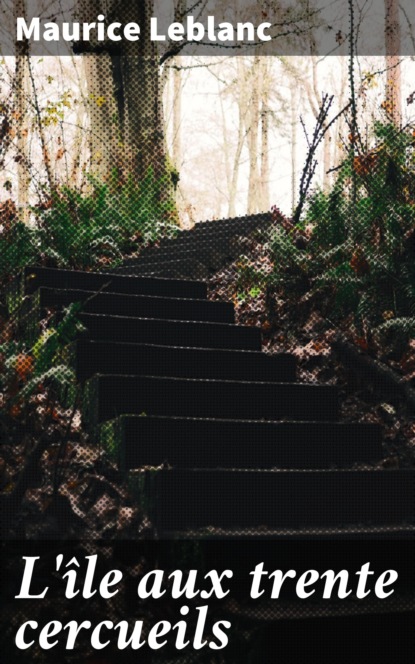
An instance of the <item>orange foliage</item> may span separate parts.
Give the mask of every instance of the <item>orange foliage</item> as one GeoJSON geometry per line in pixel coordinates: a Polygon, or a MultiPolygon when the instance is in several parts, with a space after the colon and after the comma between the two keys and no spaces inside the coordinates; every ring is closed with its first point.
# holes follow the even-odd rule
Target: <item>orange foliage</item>
{"type": "Polygon", "coordinates": [[[20,405],[19,404],[15,404],[13,405],[12,405],[9,412],[11,417],[14,419],[18,419],[20,416],[22,412],[22,409],[20,405]]]}
{"type": "Polygon", "coordinates": [[[21,380],[27,380],[28,376],[32,373],[33,369],[33,356],[23,354],[18,355],[16,362],[15,369],[18,375],[21,380]]]}
{"type": "Polygon", "coordinates": [[[360,176],[365,176],[369,174],[374,171],[377,165],[378,157],[377,152],[370,152],[366,155],[356,156],[354,159],[354,169],[356,173],[360,176]]]}

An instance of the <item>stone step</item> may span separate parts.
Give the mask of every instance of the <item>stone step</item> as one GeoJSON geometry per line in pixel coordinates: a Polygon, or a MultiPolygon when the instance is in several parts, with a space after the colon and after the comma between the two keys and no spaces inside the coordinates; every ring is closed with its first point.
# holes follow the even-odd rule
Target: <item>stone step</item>
{"type": "MultiPolygon", "coordinates": [[[[186,568],[198,569],[202,562],[204,569],[233,570],[233,576],[226,584],[231,596],[237,603],[227,607],[229,611],[235,610],[240,599],[239,609],[244,609],[253,615],[265,607],[270,612],[269,621],[287,616],[286,610],[295,607],[297,615],[346,615],[350,612],[357,614],[388,612],[393,604],[395,610],[415,609],[414,576],[415,544],[413,526],[401,526],[376,525],[367,527],[349,526],[335,528],[321,527],[301,530],[310,536],[299,536],[297,531],[285,529],[231,529],[207,528],[194,531],[201,534],[189,540],[188,531],[171,536],[166,530],[152,544],[154,566],[160,569],[173,569],[172,560],[179,567],[185,556],[186,568]],[[297,597],[295,586],[297,582],[291,578],[283,583],[277,600],[270,597],[274,579],[267,576],[276,569],[287,571],[292,568],[297,574],[297,580],[306,570],[315,569],[321,574],[327,570],[348,571],[349,577],[347,585],[352,592],[346,602],[337,598],[336,585],[330,602],[321,598],[325,585],[324,577],[314,584],[316,595],[306,603],[297,597]],[[390,569],[397,570],[398,576],[393,585],[394,592],[386,599],[377,598],[373,592],[378,578],[384,571],[390,569]],[[262,600],[250,599],[251,572],[261,562],[266,573],[263,577],[261,585],[264,590],[262,600]],[[366,589],[370,591],[364,602],[353,598],[359,579],[358,573],[368,561],[371,573],[367,576],[366,589]],[[275,538],[257,537],[257,532],[275,533],[275,538]],[[217,533],[222,533],[223,537],[216,537],[217,533]]],[[[119,541],[120,553],[126,562],[139,560],[148,541],[129,541],[128,549],[119,541]]]]}
{"type": "MultiPolygon", "coordinates": [[[[234,542],[247,542],[250,547],[278,542],[290,545],[294,542],[301,542],[305,540],[318,544],[322,542],[338,543],[344,541],[355,543],[368,542],[384,542],[388,545],[392,542],[398,542],[411,543],[413,548],[415,547],[415,523],[401,523],[397,525],[391,524],[334,526],[330,527],[318,526],[296,528],[292,527],[259,527],[251,526],[247,528],[235,527],[222,528],[218,527],[204,527],[175,531],[163,530],[163,541],[178,542],[189,540],[199,543],[205,540],[209,544],[217,543],[225,550],[225,541],[231,548],[234,542]]],[[[333,564],[333,557],[329,554],[328,563],[333,564]]],[[[260,556],[256,556],[258,560],[260,556]]]]}
{"type": "Polygon", "coordinates": [[[276,382],[294,382],[296,377],[296,360],[294,356],[287,353],[268,355],[260,352],[197,348],[174,347],[146,344],[120,343],[80,339],[73,344],[70,352],[72,365],[75,369],[78,380],[82,382],[96,374],[111,374],[158,375],[175,377],[276,382]]]}
{"type": "Polygon", "coordinates": [[[111,292],[140,295],[197,299],[207,299],[207,286],[204,282],[180,280],[169,280],[157,278],[137,278],[121,276],[107,273],[97,273],[39,267],[26,267],[9,285],[6,292],[6,297],[9,311],[14,311],[20,304],[22,299],[27,295],[31,295],[41,287],[64,289],[73,289],[91,291],[105,290],[111,292]]]}
{"type": "Polygon", "coordinates": [[[118,464],[122,472],[145,466],[159,466],[166,462],[169,466],[187,468],[273,468],[322,469],[334,466],[347,467],[359,462],[368,463],[378,461],[382,456],[382,432],[380,426],[368,424],[344,424],[328,422],[269,422],[179,418],[175,417],[143,417],[126,415],[102,425],[100,432],[100,442],[118,464]]]}
{"type": "Polygon", "coordinates": [[[179,259],[184,260],[197,260],[205,264],[207,260],[212,261],[212,268],[224,260],[236,258],[243,251],[241,243],[237,241],[239,236],[234,236],[220,240],[199,238],[197,241],[182,243],[178,245],[173,242],[167,246],[149,248],[143,251],[137,259],[126,260],[125,265],[134,265],[151,264],[179,259]]]}
{"type": "Polygon", "coordinates": [[[27,305],[29,310],[28,315],[34,316],[37,321],[44,316],[45,309],[66,307],[75,302],[83,302],[82,312],[131,317],[172,319],[176,320],[199,321],[235,324],[235,317],[234,306],[227,302],[213,302],[205,300],[170,298],[156,296],[130,295],[115,293],[96,293],[88,291],[69,289],[65,290],[48,288],[41,288],[31,297],[31,301],[27,305]]]}
{"type": "MultiPolygon", "coordinates": [[[[242,219],[238,219],[210,222],[204,222],[197,224],[193,229],[180,232],[174,239],[166,238],[161,240],[157,245],[144,248],[140,253],[139,258],[150,255],[154,252],[166,249],[172,247],[177,247],[177,250],[193,247],[202,243],[212,246],[220,246],[222,242],[243,235],[251,234],[255,229],[266,228],[272,223],[272,218],[270,214],[266,213],[242,219]]],[[[127,264],[136,259],[127,259],[126,264],[127,264]]]]}
{"type": "Polygon", "coordinates": [[[101,422],[112,419],[124,414],[137,414],[227,419],[268,420],[335,421],[338,416],[338,390],[332,386],[305,384],[204,380],[174,378],[109,375],[105,376],[97,375],[85,383],[85,405],[84,412],[89,426],[93,428],[101,422]]]}
{"type": "Polygon", "coordinates": [[[183,260],[179,258],[171,261],[143,264],[139,260],[133,265],[120,267],[115,269],[114,273],[118,275],[123,275],[138,276],[142,277],[146,276],[169,279],[192,279],[196,278],[202,280],[208,280],[213,271],[196,259],[183,260]]]}
{"type": "Polygon", "coordinates": [[[196,322],[115,316],[80,313],[78,317],[87,329],[86,336],[92,339],[120,342],[147,343],[161,345],[225,349],[261,351],[261,332],[258,328],[216,323],[196,322]]]}
{"type": "Polygon", "coordinates": [[[229,228],[229,230],[236,228],[240,228],[244,223],[251,223],[258,227],[263,227],[267,224],[270,224],[273,220],[273,216],[271,212],[267,211],[254,214],[249,214],[242,217],[236,217],[217,220],[208,220],[196,223],[193,231],[201,232],[200,231],[216,230],[218,226],[224,229],[229,228]]]}
{"type": "Polygon", "coordinates": [[[202,239],[187,240],[187,242],[181,241],[177,245],[173,243],[159,247],[149,247],[141,252],[136,258],[130,258],[125,261],[125,266],[138,265],[145,263],[151,263],[156,259],[160,261],[168,261],[180,259],[191,259],[203,263],[208,252],[213,253],[219,256],[228,254],[233,251],[237,251],[236,247],[237,245],[236,238],[228,238],[220,241],[208,240],[202,239]]]}
{"type": "Polygon", "coordinates": [[[128,260],[120,267],[113,270],[117,274],[169,274],[174,276],[179,275],[196,275],[203,280],[220,269],[226,264],[234,260],[244,253],[244,248],[237,242],[237,238],[233,237],[220,242],[214,240],[183,244],[179,246],[171,245],[165,247],[148,249],[146,253],[142,253],[137,259],[128,260]]]}
{"type": "MultiPolygon", "coordinates": [[[[348,602],[348,606],[335,617],[330,616],[331,602],[326,602],[330,607],[319,605],[320,613],[312,617],[301,617],[301,613],[312,613],[313,607],[303,607],[309,603],[302,601],[302,607],[290,611],[288,607],[284,607],[278,612],[278,607],[273,611],[271,606],[261,608],[269,615],[268,623],[258,629],[258,613],[248,614],[245,619],[246,624],[257,626],[256,636],[248,641],[244,650],[244,659],[252,664],[261,664],[279,662],[286,664],[363,664],[389,664],[393,663],[410,664],[415,660],[415,641],[413,637],[414,609],[406,609],[397,602],[389,610],[383,611],[380,606],[371,613],[362,614],[356,606],[356,602],[348,602]],[[280,618],[273,621],[271,616],[279,612],[280,618]],[[286,617],[290,614],[298,619],[290,619],[286,617]],[[286,608],[285,620],[281,619],[286,608]]],[[[243,619],[236,612],[233,619],[243,619]]]]}
{"type": "MultiPolygon", "coordinates": [[[[155,564],[159,569],[171,568],[173,559],[178,568],[185,554],[186,568],[198,569],[202,564],[205,569],[232,570],[234,576],[225,583],[233,602],[224,610],[254,622],[258,620],[264,623],[290,618],[375,614],[415,609],[414,576],[415,545],[414,528],[376,525],[363,527],[347,526],[343,528],[316,527],[302,530],[306,535],[287,535],[285,529],[261,529],[261,533],[268,530],[269,537],[257,536],[258,529],[230,529],[206,528],[191,532],[193,540],[189,536],[189,531],[173,534],[162,530],[154,544],[155,564]],[[348,572],[347,586],[349,593],[347,601],[337,598],[338,587],[335,583],[330,601],[322,597],[325,585],[324,577],[312,584],[315,594],[305,602],[296,595],[296,581],[308,570],[316,570],[320,575],[329,570],[348,572]],[[389,569],[396,570],[398,576],[393,585],[393,593],[386,599],[377,598],[374,592],[378,577],[389,569]],[[275,580],[269,576],[276,569],[284,571],[294,570],[296,577],[287,579],[279,589],[278,599],[270,597],[275,580]],[[261,588],[264,592],[260,599],[250,599],[253,570],[262,563],[261,588]],[[368,595],[363,602],[355,597],[362,567],[368,564],[370,572],[365,585],[368,595]]],[[[137,543],[128,549],[127,555],[137,559],[141,544],[137,543]]]]}
{"type": "Polygon", "coordinates": [[[148,269],[153,268],[157,268],[158,266],[168,264],[173,266],[180,263],[191,266],[198,265],[211,270],[216,270],[220,268],[225,261],[230,261],[242,252],[236,249],[227,251],[221,250],[211,245],[202,252],[197,248],[189,250],[178,250],[173,247],[167,250],[155,250],[149,255],[144,257],[136,263],[135,267],[140,269],[144,268],[148,269]]]}
{"type": "Polygon", "coordinates": [[[140,504],[145,504],[154,523],[159,530],[177,531],[203,527],[242,528],[277,527],[303,528],[363,524],[367,525],[413,523],[414,513],[415,470],[283,470],[277,471],[255,470],[209,470],[163,469],[154,471],[139,470],[130,472],[130,487],[140,504]]]}

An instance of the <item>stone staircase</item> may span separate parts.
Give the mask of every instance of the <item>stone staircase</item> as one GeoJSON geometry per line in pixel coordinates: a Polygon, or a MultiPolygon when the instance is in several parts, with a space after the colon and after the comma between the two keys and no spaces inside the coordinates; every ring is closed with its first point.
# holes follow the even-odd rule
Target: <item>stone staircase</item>
{"type": "Polygon", "coordinates": [[[74,301],[85,302],[80,318],[87,331],[69,349],[78,380],[84,384],[84,419],[93,439],[106,448],[128,478],[132,491],[140,502],[145,503],[160,537],[206,532],[245,537],[257,533],[283,537],[291,533],[340,534],[367,533],[383,535],[411,533],[414,514],[414,472],[409,470],[384,470],[373,467],[382,457],[382,435],[379,426],[371,424],[344,424],[338,421],[339,407],[336,386],[296,383],[294,357],[284,354],[272,356],[262,353],[260,329],[235,325],[232,304],[208,301],[206,284],[196,281],[69,271],[35,267],[24,270],[9,290],[9,303],[24,298],[24,325],[33,335],[46,310],[59,309],[74,301]]]}
{"type": "Polygon", "coordinates": [[[156,246],[152,246],[143,250],[137,258],[132,258],[124,262],[123,266],[114,270],[116,274],[131,275],[161,276],[165,278],[206,279],[242,253],[243,241],[258,230],[267,230],[273,222],[272,213],[263,213],[242,218],[231,219],[198,223],[192,230],[182,232],[174,239],[164,239],[156,246]]]}
{"type": "MultiPolygon", "coordinates": [[[[232,304],[208,301],[207,277],[240,253],[238,234],[245,235],[271,222],[269,214],[242,221],[236,232],[234,220],[213,227],[214,221],[147,250],[110,274],[77,272],[36,267],[25,269],[11,284],[8,293],[9,310],[20,306],[26,331],[34,337],[46,310],[62,308],[75,301],[85,303],[80,318],[87,331],[70,346],[69,356],[84,393],[84,421],[94,442],[105,448],[128,481],[133,497],[148,511],[160,542],[191,540],[219,543],[220,549],[210,549],[210,567],[229,565],[247,567],[264,559],[271,570],[284,564],[295,569],[294,553],[303,561],[305,541],[309,567],[320,564],[326,569],[349,564],[353,551],[362,565],[360,541],[368,541],[368,560],[379,558],[378,568],[392,566],[389,541],[414,541],[415,474],[410,470],[385,470],[375,466],[382,457],[382,430],[375,424],[345,424],[339,421],[339,396],[335,386],[296,383],[296,359],[289,354],[267,355],[261,351],[261,330],[236,325],[232,304]]],[[[339,644],[346,661],[413,661],[392,657],[397,653],[396,638],[403,653],[414,653],[410,634],[414,605],[406,600],[391,607],[368,609],[355,605],[338,608],[337,618],[321,613],[321,607],[309,608],[302,615],[285,609],[278,617],[280,627],[275,632],[275,613],[264,614],[259,640],[246,661],[338,661],[339,644]],[[373,634],[369,653],[359,650],[355,636],[373,634]],[[281,659],[285,647],[293,659],[281,659]],[[308,659],[309,654],[319,652],[320,659],[308,659]],[[293,622],[286,617],[303,617],[293,622]]],[[[399,580],[405,597],[413,580],[413,566],[405,551],[406,570],[399,580]]],[[[257,614],[246,617],[245,625],[259,624],[257,614]]],[[[396,558],[403,552],[393,549],[396,558]]]]}

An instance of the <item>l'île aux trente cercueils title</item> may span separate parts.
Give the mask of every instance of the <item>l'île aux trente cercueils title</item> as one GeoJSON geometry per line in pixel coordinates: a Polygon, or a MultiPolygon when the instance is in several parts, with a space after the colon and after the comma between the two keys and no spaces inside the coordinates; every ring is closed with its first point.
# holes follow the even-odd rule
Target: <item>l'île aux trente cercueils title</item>
{"type": "MultiPolygon", "coordinates": [[[[104,15],[100,14],[95,22],[90,23],[82,22],[44,22],[39,18],[26,19],[22,17],[17,18],[16,31],[16,41],[21,42],[27,40],[53,42],[85,42],[93,40],[99,42],[111,41],[115,42],[126,41],[135,42],[141,40],[143,32],[141,26],[135,22],[124,24],[118,22],[106,23],[104,15]]],[[[192,16],[188,16],[184,21],[171,23],[164,32],[160,27],[158,17],[152,17],[150,23],[149,40],[156,42],[164,42],[168,40],[174,42],[200,42],[204,40],[209,43],[219,43],[266,42],[271,41],[272,37],[269,32],[273,25],[267,21],[256,26],[250,22],[232,24],[228,22],[217,23],[215,16],[208,16],[205,23],[198,22],[192,16]]]]}

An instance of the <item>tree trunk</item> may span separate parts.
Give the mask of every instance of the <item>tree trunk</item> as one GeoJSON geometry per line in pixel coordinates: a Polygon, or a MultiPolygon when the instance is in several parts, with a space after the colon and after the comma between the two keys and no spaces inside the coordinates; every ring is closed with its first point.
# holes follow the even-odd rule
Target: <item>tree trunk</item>
{"type": "Polygon", "coordinates": [[[140,181],[152,170],[157,179],[166,174],[166,155],[161,93],[159,62],[155,44],[150,40],[150,19],[153,15],[153,0],[132,0],[120,3],[116,0],[106,3],[105,12],[101,1],[93,0],[85,4],[85,0],[77,0],[82,19],[89,20],[101,12],[124,25],[136,21],[141,27],[140,39],[136,42],[124,40],[116,44],[106,44],[107,53],[87,55],[88,82],[90,87],[91,139],[92,164],[104,173],[120,164],[125,177],[132,175],[134,179],[140,181]]]}
{"type": "MultiPolygon", "coordinates": [[[[28,131],[27,113],[28,109],[27,99],[28,95],[29,76],[28,63],[27,42],[18,42],[16,46],[15,75],[15,105],[13,114],[15,125],[14,129],[16,137],[17,153],[17,181],[18,185],[17,198],[21,216],[24,223],[28,223],[29,219],[29,198],[30,176],[29,168],[28,131]]],[[[26,17],[26,4],[25,0],[16,0],[15,5],[15,17],[26,17]]]]}
{"type": "Polygon", "coordinates": [[[270,196],[269,187],[270,175],[269,152],[269,136],[270,114],[269,104],[270,90],[270,81],[269,60],[263,57],[261,60],[260,74],[262,78],[261,113],[261,193],[260,212],[268,211],[270,207],[270,196]]]}
{"type": "MultiPolygon", "coordinates": [[[[120,158],[120,131],[112,69],[112,61],[110,55],[105,52],[101,53],[87,52],[83,57],[83,73],[85,77],[86,89],[86,99],[84,96],[84,104],[88,113],[89,123],[88,139],[90,154],[90,169],[93,174],[104,180],[110,177],[111,173],[119,166],[120,158]]],[[[81,21],[88,22],[96,21],[97,15],[106,13],[100,0],[78,0],[76,5],[78,17],[81,21]]]]}
{"type": "MultiPolygon", "coordinates": [[[[173,68],[173,98],[172,102],[173,106],[173,129],[172,152],[172,159],[173,165],[179,175],[182,163],[182,145],[181,136],[182,114],[182,96],[183,78],[181,69],[179,69],[181,59],[177,57],[173,59],[174,70],[173,68]]],[[[187,7],[187,0],[175,0],[175,22],[181,22],[186,13],[187,7]]]]}
{"type": "Polygon", "coordinates": [[[108,54],[86,54],[84,58],[84,68],[88,89],[88,103],[90,126],[90,157],[91,171],[105,180],[119,164],[120,159],[119,154],[120,132],[117,116],[117,109],[114,96],[112,75],[111,60],[108,54]]]}
{"type": "Polygon", "coordinates": [[[123,49],[119,68],[117,72],[119,77],[115,82],[117,88],[121,89],[121,101],[119,105],[127,170],[141,181],[152,169],[156,178],[164,177],[166,170],[166,156],[160,80],[159,63],[154,43],[150,39],[150,18],[153,13],[153,0],[135,0],[120,5],[117,19],[124,23],[136,21],[142,26],[141,39],[137,42],[123,42],[123,49]]]}
{"type": "MultiPolygon", "coordinates": [[[[172,131],[173,135],[172,140],[172,159],[174,167],[178,173],[180,172],[182,160],[181,126],[182,118],[182,72],[178,69],[173,69],[173,98],[172,102],[173,106],[173,127],[172,131]]],[[[179,60],[175,59],[174,63],[179,65],[179,60]]]]}
{"type": "Polygon", "coordinates": [[[402,102],[401,79],[400,53],[401,47],[401,29],[399,17],[399,0],[385,0],[385,38],[387,77],[386,88],[386,107],[388,114],[396,126],[400,127],[402,123],[402,102]]]}
{"type": "Polygon", "coordinates": [[[292,190],[291,194],[292,212],[294,214],[297,204],[298,185],[297,162],[298,130],[298,98],[297,81],[294,80],[290,87],[291,97],[291,172],[292,190]]]}
{"type": "Polygon", "coordinates": [[[259,74],[260,68],[260,56],[256,54],[251,70],[251,98],[249,106],[248,122],[246,127],[249,156],[249,177],[248,200],[248,214],[255,214],[258,210],[259,171],[258,166],[258,149],[259,127],[260,89],[261,82],[259,74]]]}
{"type": "Polygon", "coordinates": [[[245,95],[246,97],[246,81],[245,70],[243,66],[242,58],[238,57],[236,59],[237,72],[237,76],[239,83],[237,102],[238,108],[238,133],[236,147],[234,155],[232,173],[229,191],[229,202],[228,215],[231,219],[236,216],[236,200],[238,188],[239,171],[244,141],[245,126],[246,104],[245,95]]]}
{"type": "MultiPolygon", "coordinates": [[[[333,167],[336,168],[339,166],[341,159],[341,155],[344,148],[342,142],[347,130],[346,120],[344,114],[338,121],[335,130],[333,157],[333,167]]],[[[339,91],[338,98],[338,108],[341,109],[346,105],[346,98],[348,86],[347,87],[348,73],[348,57],[343,55],[344,46],[341,45],[340,50],[340,62],[341,70],[339,91]]]]}

